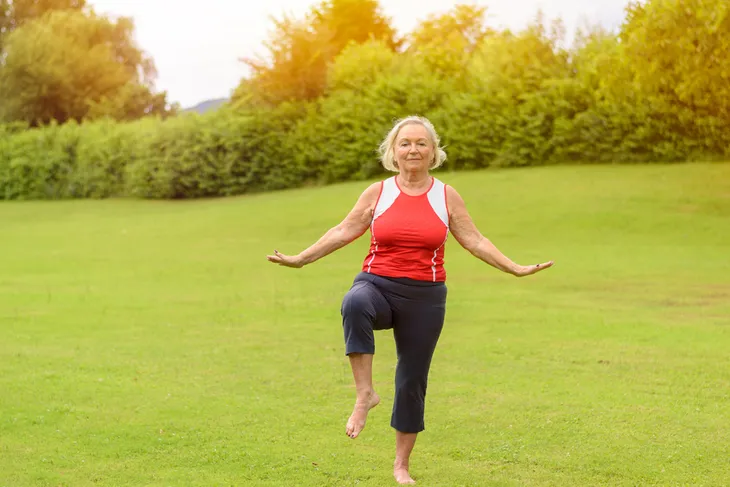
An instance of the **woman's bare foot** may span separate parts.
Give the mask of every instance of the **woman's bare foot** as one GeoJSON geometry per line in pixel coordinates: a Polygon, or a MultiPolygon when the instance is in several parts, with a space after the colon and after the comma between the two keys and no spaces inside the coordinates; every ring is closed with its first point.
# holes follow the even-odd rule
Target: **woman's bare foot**
{"type": "Polygon", "coordinates": [[[347,422],[346,433],[350,438],[356,438],[364,428],[369,410],[378,405],[380,401],[378,394],[373,389],[369,395],[362,398],[358,397],[352,414],[347,422]]]}
{"type": "Polygon", "coordinates": [[[396,481],[400,484],[413,484],[417,483],[410,477],[408,470],[408,465],[396,462],[394,465],[394,476],[396,481]]]}

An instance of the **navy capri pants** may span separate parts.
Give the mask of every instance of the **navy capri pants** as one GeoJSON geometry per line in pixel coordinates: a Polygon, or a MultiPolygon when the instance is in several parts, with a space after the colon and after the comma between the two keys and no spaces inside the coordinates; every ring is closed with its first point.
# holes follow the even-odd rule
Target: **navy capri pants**
{"type": "Polygon", "coordinates": [[[447,289],[445,283],[412,280],[407,278],[389,278],[362,272],[356,276],[351,288],[343,299],[341,310],[346,354],[356,353],[375,354],[374,330],[393,330],[398,358],[395,377],[395,394],[390,426],[404,433],[417,433],[425,430],[424,419],[426,390],[429,370],[433,354],[444,324],[447,289]]]}

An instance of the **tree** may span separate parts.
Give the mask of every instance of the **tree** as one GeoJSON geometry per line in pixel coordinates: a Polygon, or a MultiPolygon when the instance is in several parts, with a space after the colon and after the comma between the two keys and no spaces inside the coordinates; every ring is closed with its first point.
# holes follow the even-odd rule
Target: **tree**
{"type": "Polygon", "coordinates": [[[405,53],[395,53],[381,41],[371,41],[358,45],[350,45],[341,52],[330,66],[327,94],[312,104],[305,120],[298,124],[294,137],[300,141],[296,154],[304,160],[303,166],[312,169],[325,181],[337,181],[355,178],[368,178],[384,172],[375,150],[395,120],[410,112],[429,116],[433,110],[442,105],[447,96],[455,91],[452,81],[435,76],[422,58],[405,53]]]}
{"type": "Polygon", "coordinates": [[[645,3],[633,2],[627,7],[627,17],[620,36],[625,55],[632,69],[636,89],[651,105],[663,143],[675,152],[677,158],[691,156],[690,152],[721,152],[728,149],[730,126],[730,58],[726,55],[730,48],[730,7],[727,2],[712,0],[651,0],[645,3]]]}
{"type": "Polygon", "coordinates": [[[646,89],[669,97],[676,103],[697,112],[730,119],[730,58],[726,55],[730,48],[730,7],[727,3],[710,0],[686,0],[680,1],[655,0],[642,4],[632,1],[627,10],[627,19],[621,36],[636,71],[637,81],[646,89]]]}
{"type": "Polygon", "coordinates": [[[398,55],[382,41],[373,40],[362,44],[351,44],[347,47],[333,60],[328,69],[327,88],[329,92],[344,89],[349,89],[358,92],[363,92],[391,69],[398,55]]]}
{"type": "Polygon", "coordinates": [[[275,105],[287,100],[307,100],[315,98],[323,91],[326,78],[326,61],[320,41],[310,25],[305,21],[299,21],[286,17],[282,21],[275,21],[276,28],[272,40],[265,44],[270,53],[270,61],[247,58],[242,60],[252,71],[251,77],[243,80],[233,94],[232,99],[233,103],[241,102],[266,103],[275,105]]]}
{"type": "Polygon", "coordinates": [[[433,73],[442,77],[453,78],[462,78],[470,58],[485,37],[494,33],[485,25],[486,7],[467,5],[457,5],[450,11],[441,15],[433,15],[421,23],[406,38],[408,54],[423,58],[433,73]]]}
{"type": "Polygon", "coordinates": [[[64,10],[82,10],[86,5],[86,0],[0,0],[0,53],[4,52],[4,48],[3,37],[7,35],[28,21],[38,18],[51,11],[64,10]]]}
{"type": "Polygon", "coordinates": [[[380,7],[377,0],[326,0],[312,10],[312,28],[322,38],[328,59],[332,59],[344,49],[350,42],[362,43],[372,38],[383,41],[394,50],[397,46],[395,30],[391,26],[389,21],[380,11],[380,7]]]}
{"type": "Polygon", "coordinates": [[[372,39],[382,41],[393,50],[398,45],[394,30],[390,25],[389,19],[383,16],[376,0],[327,0],[312,9],[302,21],[287,17],[275,23],[276,29],[271,40],[266,44],[269,54],[268,59],[258,59],[246,58],[242,60],[252,71],[251,77],[243,80],[232,96],[234,101],[262,102],[275,105],[284,101],[315,99],[323,94],[326,88],[328,66],[342,50],[351,43],[360,44],[372,39]]]}
{"type": "Polygon", "coordinates": [[[2,118],[8,121],[23,120],[35,125],[48,123],[53,120],[60,122],[105,116],[120,119],[136,118],[142,114],[167,113],[164,95],[152,94],[151,87],[155,72],[153,63],[132,41],[133,24],[131,19],[122,18],[115,22],[106,18],[78,11],[66,10],[48,12],[41,17],[23,24],[7,36],[5,65],[0,73],[0,87],[2,118]]]}
{"type": "Polygon", "coordinates": [[[412,52],[426,50],[447,43],[451,40],[458,40],[463,50],[467,54],[473,52],[484,38],[494,32],[486,26],[485,21],[486,7],[482,6],[460,4],[455,6],[452,10],[440,15],[432,15],[418,25],[406,38],[407,49],[412,52]]]}
{"type": "Polygon", "coordinates": [[[179,113],[179,104],[168,104],[166,93],[152,93],[147,85],[136,83],[128,83],[109,96],[104,96],[98,101],[92,99],[88,101],[89,110],[85,118],[92,120],[102,118],[109,118],[117,120],[130,121],[152,115],[170,116],[179,113]]]}
{"type": "Polygon", "coordinates": [[[453,93],[435,118],[443,127],[444,142],[452,147],[447,167],[481,168],[493,165],[513,166],[545,163],[550,155],[552,132],[556,118],[571,116],[572,107],[553,102],[562,92],[571,96],[574,89],[566,84],[570,72],[567,53],[558,48],[560,29],[555,26],[548,32],[539,16],[537,21],[516,35],[507,31],[485,37],[480,42],[465,69],[466,88],[453,93]]]}

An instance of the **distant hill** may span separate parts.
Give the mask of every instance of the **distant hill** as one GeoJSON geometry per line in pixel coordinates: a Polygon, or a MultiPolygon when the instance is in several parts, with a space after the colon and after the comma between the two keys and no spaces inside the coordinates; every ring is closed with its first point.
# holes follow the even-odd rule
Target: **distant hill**
{"type": "Polygon", "coordinates": [[[218,108],[222,105],[228,102],[228,98],[221,98],[219,99],[213,99],[204,101],[192,107],[187,108],[182,111],[185,112],[196,112],[201,114],[210,111],[214,110],[218,108]]]}

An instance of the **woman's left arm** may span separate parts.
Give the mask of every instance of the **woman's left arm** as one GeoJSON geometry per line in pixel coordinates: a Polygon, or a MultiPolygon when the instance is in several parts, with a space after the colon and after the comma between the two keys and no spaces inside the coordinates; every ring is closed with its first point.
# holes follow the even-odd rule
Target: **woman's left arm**
{"type": "Polygon", "coordinates": [[[504,272],[519,277],[527,276],[548,268],[553,265],[553,261],[534,265],[523,266],[515,263],[503,254],[491,241],[481,234],[473,222],[466,208],[464,201],[457,191],[452,186],[446,186],[446,196],[449,213],[449,222],[450,230],[459,244],[473,255],[488,264],[504,272]]]}

